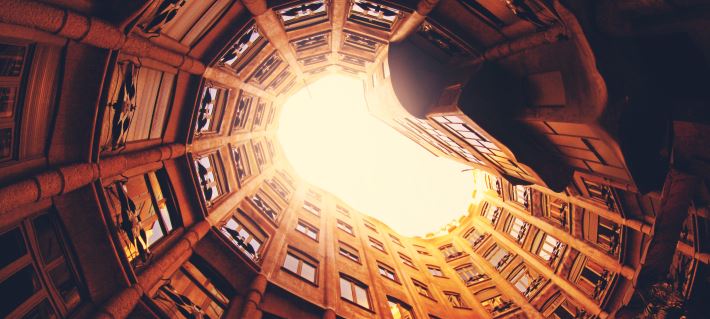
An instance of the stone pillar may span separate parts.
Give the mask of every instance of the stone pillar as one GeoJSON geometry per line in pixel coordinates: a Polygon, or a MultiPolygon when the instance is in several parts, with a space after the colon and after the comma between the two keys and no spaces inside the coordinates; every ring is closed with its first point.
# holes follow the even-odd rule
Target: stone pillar
{"type": "Polygon", "coordinates": [[[687,256],[697,260],[702,263],[706,264],[706,265],[710,264],[710,253],[697,252],[691,245],[679,241],[677,245],[677,251],[687,256]]]}
{"type": "Polygon", "coordinates": [[[258,307],[259,303],[260,303],[268,283],[266,276],[260,273],[253,279],[248,292],[245,298],[243,309],[240,318],[243,319],[260,319],[262,316],[262,311],[258,307]]]}
{"type": "MultiPolygon", "coordinates": [[[[492,235],[491,236],[495,239],[497,243],[504,247],[508,251],[520,256],[525,260],[525,264],[532,268],[544,277],[549,279],[562,290],[565,294],[569,296],[584,307],[586,311],[603,319],[609,315],[598,305],[596,301],[588,296],[576,287],[574,284],[559,276],[551,269],[545,265],[529,252],[523,249],[505,235],[496,230],[481,216],[475,216],[472,221],[475,228],[492,235]]],[[[485,266],[492,268],[484,259],[481,263],[487,264],[485,266]]],[[[583,254],[587,252],[582,250],[583,254]]]]}
{"type": "Polygon", "coordinates": [[[26,179],[0,188],[0,229],[26,217],[27,212],[21,209],[14,209],[20,206],[67,193],[87,185],[99,179],[117,175],[129,169],[138,167],[146,164],[164,161],[184,155],[186,146],[177,144],[170,144],[149,149],[112,156],[104,159],[99,163],[83,163],[66,165],[37,174],[26,179]]]}
{"type": "Polygon", "coordinates": [[[134,35],[126,35],[117,27],[103,20],[86,16],[68,9],[61,8],[35,1],[27,0],[0,0],[0,22],[22,26],[52,33],[65,38],[96,47],[112,50],[120,50],[125,53],[139,57],[149,58],[178,68],[193,74],[203,74],[205,67],[202,63],[186,55],[156,45],[144,38],[134,35]]]}
{"type": "Polygon", "coordinates": [[[331,0],[332,5],[331,8],[331,34],[332,40],[330,61],[334,64],[338,64],[338,56],[340,48],[340,44],[343,38],[343,31],[348,10],[349,0],[331,0]]]}
{"type": "Polygon", "coordinates": [[[160,283],[161,278],[167,278],[174,269],[180,266],[189,258],[193,251],[196,244],[206,235],[210,228],[209,222],[206,219],[189,228],[178,241],[156,260],[153,261],[138,277],[138,282],[122,290],[115,295],[97,312],[96,317],[109,319],[127,318],[141,297],[152,288],[160,283]]]}
{"type": "Polygon", "coordinates": [[[392,34],[390,38],[390,42],[398,42],[403,40],[411,34],[417,30],[417,29],[425,19],[428,14],[432,11],[437,4],[438,4],[439,0],[420,0],[415,11],[402,22],[392,34]]]}
{"type": "Polygon", "coordinates": [[[581,239],[576,237],[562,229],[558,228],[539,218],[535,217],[515,206],[503,201],[498,197],[485,194],[486,200],[490,201],[495,205],[503,208],[511,214],[563,242],[569,246],[574,248],[595,261],[603,265],[612,272],[618,273],[629,280],[633,280],[635,275],[635,269],[621,263],[616,259],[605,252],[581,239]]]}
{"type": "Polygon", "coordinates": [[[627,226],[629,228],[643,233],[649,235],[653,232],[652,226],[642,221],[623,217],[617,212],[610,211],[604,207],[597,206],[597,205],[576,196],[568,196],[567,194],[557,193],[544,187],[532,186],[532,188],[549,196],[562,199],[574,205],[585,209],[592,213],[621,225],[627,226]]]}

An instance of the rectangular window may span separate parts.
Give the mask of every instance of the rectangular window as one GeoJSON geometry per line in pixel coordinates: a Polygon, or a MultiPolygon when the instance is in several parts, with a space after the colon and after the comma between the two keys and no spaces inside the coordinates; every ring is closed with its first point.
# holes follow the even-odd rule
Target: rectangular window
{"type": "Polygon", "coordinates": [[[299,219],[297,224],[296,226],[296,230],[304,234],[310,238],[317,241],[318,239],[318,234],[319,232],[317,228],[306,222],[300,219],[299,219]]]}
{"type": "Polygon", "coordinates": [[[236,105],[234,113],[234,117],[232,121],[232,130],[242,130],[246,128],[249,118],[249,113],[252,107],[252,105],[255,101],[256,97],[242,90],[236,105]]]}
{"type": "Polygon", "coordinates": [[[263,148],[263,147],[260,141],[252,140],[252,143],[251,143],[254,154],[254,157],[256,161],[257,166],[260,171],[263,171],[267,163],[263,148]]]}
{"type": "Polygon", "coordinates": [[[326,0],[316,0],[303,3],[297,3],[297,4],[285,7],[279,7],[274,10],[281,19],[286,30],[293,30],[309,26],[315,24],[323,22],[328,20],[328,8],[326,0]]]}
{"type": "Polygon", "coordinates": [[[379,273],[380,275],[389,279],[393,281],[398,282],[398,279],[395,271],[393,268],[378,262],[377,264],[379,273]]]}
{"type": "Polygon", "coordinates": [[[290,248],[287,253],[282,267],[289,272],[311,283],[316,284],[317,282],[317,274],[318,262],[314,259],[300,252],[290,248]]]}
{"type": "Polygon", "coordinates": [[[489,254],[486,258],[492,266],[494,266],[498,271],[502,270],[509,260],[511,255],[508,251],[498,246],[496,246],[489,254]]]}
{"type": "Polygon", "coordinates": [[[389,309],[393,319],[415,319],[415,316],[412,307],[405,303],[399,300],[389,296],[387,297],[389,309]]]}
{"type": "Polygon", "coordinates": [[[341,230],[351,235],[354,235],[354,232],[352,226],[338,219],[337,222],[337,227],[341,230]]]}
{"type": "Polygon", "coordinates": [[[467,264],[456,268],[456,272],[457,272],[459,276],[466,285],[471,285],[480,281],[486,278],[486,275],[479,269],[472,264],[467,264]]]}
{"type": "Polygon", "coordinates": [[[400,247],[404,247],[399,238],[391,234],[389,234],[389,236],[392,242],[400,246],[400,247]]]}
{"type": "Polygon", "coordinates": [[[363,220],[363,222],[364,226],[365,226],[372,231],[376,233],[378,233],[376,226],[370,222],[366,220],[363,220]]]}
{"type": "Polygon", "coordinates": [[[238,183],[240,187],[243,187],[248,179],[252,176],[252,168],[250,164],[248,153],[246,147],[246,143],[238,147],[231,147],[232,154],[232,158],[235,170],[238,183]]]}
{"type": "Polygon", "coordinates": [[[444,294],[445,294],[448,301],[454,308],[467,308],[461,297],[461,295],[457,293],[445,291],[444,294]]]}
{"type": "Polygon", "coordinates": [[[254,205],[260,212],[268,217],[271,221],[277,222],[278,220],[280,208],[274,204],[270,197],[262,190],[255,194],[251,197],[251,201],[254,205]]]}
{"type": "Polygon", "coordinates": [[[304,201],[303,208],[307,211],[316,216],[320,216],[320,208],[311,203],[307,201],[304,201]]]}
{"type": "Polygon", "coordinates": [[[440,267],[432,265],[427,265],[427,268],[432,275],[436,277],[445,277],[440,267]]]}
{"type": "Polygon", "coordinates": [[[350,277],[340,274],[340,292],[341,298],[367,309],[371,309],[370,306],[370,300],[368,286],[350,277]]]}
{"type": "Polygon", "coordinates": [[[529,226],[529,224],[520,219],[513,217],[511,223],[509,234],[512,237],[520,244],[523,240],[529,226]]]}
{"type": "Polygon", "coordinates": [[[485,218],[489,220],[494,227],[495,227],[496,224],[499,218],[502,213],[502,208],[487,204],[486,204],[482,214],[485,218]]]}
{"type": "Polygon", "coordinates": [[[512,199],[517,203],[525,207],[525,208],[529,208],[529,188],[521,185],[514,185],[513,188],[512,199]]]}
{"type": "Polygon", "coordinates": [[[339,254],[353,261],[358,263],[360,262],[359,257],[359,255],[358,250],[342,242],[339,242],[339,254]]]}
{"type": "Polygon", "coordinates": [[[447,244],[449,245],[444,245],[439,248],[442,253],[447,261],[450,260],[463,256],[463,252],[459,251],[453,244],[447,244]]]}
{"type": "Polygon", "coordinates": [[[228,100],[229,90],[209,84],[206,84],[203,89],[202,97],[199,102],[194,133],[198,136],[209,133],[218,133],[220,129],[224,112],[228,100]]]}
{"type": "Polygon", "coordinates": [[[307,192],[307,196],[316,201],[321,201],[322,199],[322,194],[312,189],[308,189],[307,192]]]}
{"type": "MultiPolygon", "coordinates": [[[[3,256],[0,260],[0,291],[4,292],[3,301],[0,305],[0,318],[27,318],[41,309],[47,317],[65,317],[81,303],[81,296],[79,292],[79,281],[72,266],[69,252],[63,236],[60,224],[55,215],[50,213],[44,213],[36,217],[22,221],[19,225],[0,234],[0,246],[3,250],[3,256]],[[46,277],[47,281],[39,280],[46,277]]],[[[0,67],[9,67],[2,65],[2,51],[0,51],[0,67]]],[[[0,72],[7,72],[0,68],[0,72]]]]}
{"type": "Polygon", "coordinates": [[[277,178],[272,178],[265,181],[265,182],[284,202],[288,202],[289,201],[289,197],[291,193],[277,178]]]}
{"type": "Polygon", "coordinates": [[[350,217],[350,214],[348,210],[339,205],[336,205],[336,211],[341,214],[347,217],[350,217]]]}
{"type": "Polygon", "coordinates": [[[486,234],[476,229],[472,229],[465,233],[464,238],[470,243],[472,248],[476,248],[484,241],[485,237],[486,234]]]}
{"type": "Polygon", "coordinates": [[[429,298],[433,298],[430,291],[429,292],[428,286],[419,281],[412,279],[413,284],[418,293],[424,296],[429,298]]]}
{"type": "Polygon", "coordinates": [[[20,103],[21,91],[21,86],[26,69],[29,50],[28,46],[16,44],[10,44],[0,43],[0,162],[16,158],[16,150],[15,146],[17,138],[17,129],[21,120],[20,111],[22,107],[20,103]]]}
{"type": "Polygon", "coordinates": [[[528,289],[531,285],[532,281],[534,280],[532,276],[527,269],[523,269],[520,273],[521,274],[517,275],[513,283],[514,283],[515,288],[521,293],[525,295],[527,295],[528,291],[528,289]]]}
{"type": "Polygon", "coordinates": [[[400,14],[400,10],[384,5],[363,0],[353,0],[348,16],[348,20],[369,27],[379,29],[386,31],[390,31],[399,18],[400,14]]]}
{"type": "Polygon", "coordinates": [[[421,255],[430,256],[431,256],[431,253],[427,252],[429,251],[423,250],[417,250],[417,253],[421,255]]]}
{"type": "Polygon", "coordinates": [[[401,253],[398,254],[402,263],[406,265],[415,269],[417,269],[417,268],[413,262],[413,260],[409,257],[401,253]]]}
{"type": "Polygon", "coordinates": [[[199,183],[200,189],[206,204],[209,207],[220,198],[229,191],[219,154],[219,152],[214,152],[197,158],[194,163],[199,183]]]}
{"type": "Polygon", "coordinates": [[[198,317],[221,318],[229,303],[229,300],[223,290],[219,288],[211,277],[216,274],[207,271],[207,266],[199,262],[195,259],[191,259],[180,267],[158,290],[152,300],[171,318],[184,318],[186,319],[198,317]]]}
{"type": "Polygon", "coordinates": [[[546,234],[545,236],[538,254],[542,259],[551,263],[557,258],[560,252],[562,244],[557,239],[550,235],[546,234]]]}
{"type": "Polygon", "coordinates": [[[369,241],[369,245],[374,248],[383,252],[385,252],[385,248],[383,243],[371,237],[368,237],[369,241]]]}
{"type": "Polygon", "coordinates": [[[106,188],[108,198],[113,208],[112,213],[124,253],[134,267],[144,264],[150,260],[151,248],[161,239],[174,230],[179,224],[172,203],[164,196],[170,193],[165,174],[162,170],[132,177],[124,182],[117,182],[106,188]]]}
{"type": "Polygon", "coordinates": [[[566,228],[568,221],[568,211],[571,206],[567,202],[562,199],[552,197],[548,197],[548,203],[547,208],[545,212],[545,216],[548,220],[552,221],[557,225],[566,228]]]}
{"type": "Polygon", "coordinates": [[[220,228],[221,232],[242,252],[249,258],[255,261],[259,261],[263,251],[262,251],[268,238],[265,232],[255,223],[248,218],[241,209],[238,209],[236,213],[225,222],[220,228]]]}

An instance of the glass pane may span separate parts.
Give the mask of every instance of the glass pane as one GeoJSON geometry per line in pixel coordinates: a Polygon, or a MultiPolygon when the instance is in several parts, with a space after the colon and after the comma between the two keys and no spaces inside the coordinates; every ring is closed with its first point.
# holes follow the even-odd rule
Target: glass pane
{"type": "Polygon", "coordinates": [[[303,262],[302,267],[301,276],[305,279],[311,282],[315,283],[315,277],[316,271],[315,267],[311,266],[310,264],[304,263],[303,262]]]}
{"type": "Polygon", "coordinates": [[[80,301],[80,297],[76,282],[66,263],[62,263],[56,268],[50,271],[50,276],[55,287],[63,299],[69,310],[73,309],[80,301]]]}
{"type": "Polygon", "coordinates": [[[298,273],[298,269],[299,259],[298,259],[293,256],[289,254],[288,253],[284,262],[284,268],[285,268],[294,273],[298,273]]]}
{"type": "Polygon", "coordinates": [[[3,268],[26,254],[27,253],[24,239],[21,232],[19,228],[15,228],[0,235],[0,247],[2,247],[3,252],[0,256],[0,268],[3,268]]]}
{"type": "Polygon", "coordinates": [[[150,246],[164,236],[164,234],[160,225],[159,220],[156,219],[151,227],[151,229],[147,231],[148,237],[148,246],[150,246]]]}
{"type": "Polygon", "coordinates": [[[353,301],[352,287],[351,283],[347,280],[343,278],[340,278],[340,285],[341,297],[342,297],[348,300],[353,301]]]}
{"type": "Polygon", "coordinates": [[[32,266],[30,265],[18,271],[0,284],[0,290],[3,294],[2,302],[0,302],[0,318],[4,318],[39,290],[41,286],[32,266]]]}
{"type": "Polygon", "coordinates": [[[33,309],[22,317],[22,319],[52,319],[57,318],[56,314],[52,308],[47,300],[45,299],[33,309]]]}
{"type": "Polygon", "coordinates": [[[33,222],[39,248],[45,264],[49,263],[62,255],[62,250],[59,239],[53,225],[52,218],[48,213],[35,219],[33,222]]]}
{"type": "Polygon", "coordinates": [[[0,44],[0,76],[19,76],[21,72],[24,61],[24,57],[26,48],[22,46],[19,46],[7,44],[0,44]]]}
{"type": "Polygon", "coordinates": [[[369,309],[369,301],[367,296],[367,292],[364,288],[357,286],[355,286],[355,290],[356,298],[357,299],[356,303],[364,307],[369,309]]]}

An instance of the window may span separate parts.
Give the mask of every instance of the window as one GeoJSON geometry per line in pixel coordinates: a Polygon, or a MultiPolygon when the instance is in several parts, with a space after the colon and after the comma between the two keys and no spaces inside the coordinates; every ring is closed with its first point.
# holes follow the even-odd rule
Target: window
{"type": "Polygon", "coordinates": [[[363,220],[363,223],[367,228],[376,233],[378,233],[378,232],[375,225],[370,222],[366,220],[363,220]]]}
{"type": "Polygon", "coordinates": [[[433,298],[428,288],[428,286],[419,281],[412,279],[413,284],[418,293],[429,298],[433,298]]]}
{"type": "Polygon", "coordinates": [[[470,229],[464,236],[465,239],[471,244],[472,248],[476,248],[482,243],[485,238],[485,233],[481,232],[476,229],[470,229]]]}
{"type": "Polygon", "coordinates": [[[504,300],[500,295],[495,297],[485,300],[481,303],[484,309],[485,309],[490,313],[496,316],[505,312],[513,307],[513,303],[510,301],[504,300]]]}
{"type": "Polygon", "coordinates": [[[387,298],[390,311],[393,319],[415,319],[415,316],[411,306],[399,300],[389,296],[387,298]]]}
{"type": "Polygon", "coordinates": [[[21,119],[21,110],[20,98],[22,94],[21,84],[24,76],[27,72],[27,63],[25,63],[28,58],[29,51],[29,47],[24,45],[0,43],[0,162],[13,159],[15,158],[15,142],[17,135],[17,128],[21,119]]]}
{"type": "Polygon", "coordinates": [[[545,260],[550,264],[554,262],[559,255],[562,247],[562,243],[552,236],[547,234],[546,234],[543,241],[539,251],[538,252],[538,256],[545,260]]]}
{"type": "Polygon", "coordinates": [[[383,243],[371,237],[367,237],[369,238],[369,245],[374,248],[383,252],[385,252],[385,249],[383,243]]]}
{"type": "Polygon", "coordinates": [[[343,231],[351,235],[355,235],[354,234],[352,226],[338,219],[337,222],[337,227],[343,231]]]}
{"type": "Polygon", "coordinates": [[[306,222],[300,219],[299,219],[297,224],[296,226],[296,230],[304,234],[310,238],[317,241],[318,239],[318,234],[319,232],[317,228],[306,222]]]}
{"type": "Polygon", "coordinates": [[[231,147],[233,161],[237,179],[237,181],[240,187],[243,187],[250,176],[252,176],[252,168],[250,164],[248,153],[246,149],[246,143],[238,147],[231,147]]]}
{"type": "Polygon", "coordinates": [[[487,165],[475,156],[468,150],[457,143],[451,139],[446,135],[437,129],[432,126],[425,120],[418,119],[418,123],[412,124],[417,128],[426,132],[430,136],[434,138],[438,141],[440,146],[436,148],[438,148],[446,153],[451,153],[449,149],[453,150],[456,154],[468,161],[483,166],[487,165]]]}
{"type": "Polygon", "coordinates": [[[389,279],[393,281],[398,282],[398,279],[395,271],[393,268],[379,262],[377,262],[378,270],[380,275],[389,279]]]}
{"type": "Polygon", "coordinates": [[[392,242],[400,246],[400,247],[404,247],[399,238],[391,234],[389,234],[389,236],[392,242]]]}
{"type": "Polygon", "coordinates": [[[252,127],[252,131],[257,130],[262,126],[265,112],[266,110],[266,102],[259,99],[259,100],[255,109],[254,117],[252,127]]]}
{"type": "Polygon", "coordinates": [[[257,98],[243,91],[240,91],[240,95],[235,108],[233,121],[232,124],[232,131],[245,129],[249,118],[249,113],[253,104],[257,98]]]}
{"type": "Polygon", "coordinates": [[[223,178],[224,174],[219,156],[219,152],[214,152],[198,158],[194,161],[200,189],[207,206],[210,207],[217,200],[227,192],[229,191],[227,183],[223,178]]]}
{"type": "Polygon", "coordinates": [[[406,265],[415,269],[417,269],[417,268],[413,262],[413,260],[409,257],[401,253],[398,254],[402,263],[406,265]]]}
{"type": "Polygon", "coordinates": [[[509,235],[515,239],[518,243],[522,242],[529,226],[529,224],[520,219],[513,217],[511,221],[511,227],[510,225],[509,235]]]}
{"type": "MultiPolygon", "coordinates": [[[[65,317],[81,303],[81,297],[79,291],[79,282],[72,265],[69,252],[58,221],[53,213],[45,213],[36,217],[25,220],[13,228],[0,234],[0,242],[3,252],[0,262],[0,290],[4,294],[3,301],[0,305],[0,318],[15,318],[40,314],[47,317],[65,317]]],[[[0,72],[5,71],[0,67],[0,72]]],[[[3,68],[7,66],[0,64],[3,68]]]]}
{"type": "Polygon", "coordinates": [[[261,189],[259,192],[251,197],[251,201],[254,205],[261,213],[265,215],[271,220],[275,222],[277,221],[279,216],[279,212],[274,208],[281,209],[276,206],[268,195],[261,189]]]}
{"type": "Polygon", "coordinates": [[[619,233],[621,228],[615,223],[611,221],[600,216],[598,216],[598,220],[596,242],[598,244],[602,247],[607,250],[608,253],[614,255],[618,252],[617,250],[619,243],[620,237],[619,233]]]}
{"type": "Polygon", "coordinates": [[[184,318],[188,319],[198,317],[221,318],[229,302],[227,295],[233,295],[224,284],[218,284],[218,281],[213,280],[217,275],[214,271],[210,271],[206,263],[193,257],[176,271],[158,290],[153,299],[158,306],[171,318],[184,318]]]}
{"type": "Polygon", "coordinates": [[[252,143],[251,143],[258,169],[263,172],[265,166],[267,163],[263,148],[263,147],[260,141],[252,140],[252,143]]]}
{"type": "Polygon", "coordinates": [[[327,7],[325,0],[316,0],[303,3],[297,3],[297,4],[285,7],[280,7],[274,10],[281,19],[286,30],[292,30],[319,23],[327,20],[327,7]]]}
{"type": "Polygon", "coordinates": [[[131,264],[136,267],[148,262],[152,253],[151,248],[162,238],[171,232],[179,224],[172,203],[166,197],[170,192],[165,173],[161,170],[143,175],[131,177],[125,182],[119,181],[106,188],[108,199],[113,208],[112,213],[118,233],[118,237],[124,253],[131,264]]]}
{"type": "Polygon", "coordinates": [[[493,250],[489,254],[486,258],[492,266],[493,265],[498,271],[502,270],[509,260],[511,255],[508,251],[496,245],[493,250]]]}
{"type": "Polygon", "coordinates": [[[203,89],[202,98],[200,99],[197,114],[194,133],[199,136],[208,133],[217,133],[220,129],[224,111],[228,100],[229,90],[227,89],[218,87],[211,84],[206,84],[203,89]]]}
{"type": "Polygon", "coordinates": [[[237,212],[224,223],[219,230],[242,252],[249,258],[255,261],[259,261],[263,253],[262,251],[268,238],[265,232],[246,216],[242,210],[237,208],[237,212]]]}
{"type": "Polygon", "coordinates": [[[559,198],[549,197],[548,202],[547,208],[544,213],[545,217],[559,226],[566,228],[568,222],[568,217],[567,217],[570,206],[567,202],[559,198]]]}
{"type": "Polygon", "coordinates": [[[290,191],[288,191],[286,187],[284,187],[282,183],[276,178],[273,178],[266,180],[266,184],[284,201],[287,202],[289,201],[290,191]]]}
{"type": "Polygon", "coordinates": [[[448,301],[454,308],[467,308],[461,297],[461,295],[457,293],[445,291],[444,294],[445,294],[448,301]]]}
{"type": "Polygon", "coordinates": [[[472,264],[467,264],[456,268],[456,271],[463,282],[467,285],[471,285],[484,279],[488,277],[479,269],[472,264]]]}
{"type": "Polygon", "coordinates": [[[497,207],[486,203],[482,215],[491,222],[491,224],[495,227],[496,224],[502,212],[502,208],[497,207]]]}
{"type": "Polygon", "coordinates": [[[529,201],[530,199],[529,188],[521,185],[517,185],[513,186],[513,191],[510,198],[519,204],[525,207],[526,209],[529,208],[529,201]]]}
{"type": "Polygon", "coordinates": [[[311,203],[307,201],[304,201],[303,208],[307,211],[316,216],[320,216],[320,208],[311,203]]]}
{"type": "Polygon", "coordinates": [[[368,286],[350,277],[340,274],[340,290],[341,298],[367,309],[370,309],[370,299],[369,295],[368,286]]]}
{"type": "Polygon", "coordinates": [[[448,262],[448,260],[450,260],[463,256],[463,252],[457,250],[455,246],[452,245],[454,244],[449,244],[439,247],[440,250],[448,262]]]}
{"type": "Polygon", "coordinates": [[[427,268],[432,275],[436,277],[445,277],[440,267],[432,265],[427,265],[427,268]]]}
{"type": "Polygon", "coordinates": [[[350,214],[348,210],[339,205],[336,205],[336,211],[341,214],[347,217],[350,217],[350,214]]]}
{"type": "Polygon", "coordinates": [[[351,260],[359,263],[359,255],[358,250],[342,242],[339,242],[339,254],[351,260]]]}
{"type": "Polygon", "coordinates": [[[250,59],[246,57],[254,57],[266,43],[263,36],[260,34],[256,25],[253,23],[248,26],[238,35],[230,46],[220,59],[219,64],[230,68],[237,72],[240,72],[250,59]]]}
{"type": "Polygon", "coordinates": [[[430,256],[431,256],[431,253],[427,252],[429,251],[421,250],[417,250],[417,253],[421,255],[430,256]]]}
{"type": "Polygon", "coordinates": [[[305,280],[311,283],[316,284],[317,276],[317,268],[318,262],[314,259],[294,249],[290,249],[287,253],[283,264],[283,268],[289,272],[300,277],[305,280]]]}
{"type": "Polygon", "coordinates": [[[308,197],[309,197],[315,200],[316,201],[321,201],[322,199],[322,194],[312,189],[308,189],[307,192],[308,197]]]}
{"type": "Polygon", "coordinates": [[[393,26],[400,17],[400,10],[384,5],[363,0],[353,0],[347,20],[370,27],[386,31],[390,31],[393,26]]]}

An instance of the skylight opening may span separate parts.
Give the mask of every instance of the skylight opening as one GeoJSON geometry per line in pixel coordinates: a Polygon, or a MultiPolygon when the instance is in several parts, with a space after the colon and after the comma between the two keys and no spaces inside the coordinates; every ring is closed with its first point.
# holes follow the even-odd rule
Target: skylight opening
{"type": "Polygon", "coordinates": [[[278,138],[284,150],[286,158],[301,178],[331,193],[352,207],[387,224],[400,234],[411,236],[423,236],[466,214],[474,189],[474,180],[469,167],[446,158],[437,157],[369,113],[367,108],[362,81],[341,75],[329,75],[295,93],[285,102],[279,123],[278,138]]]}

